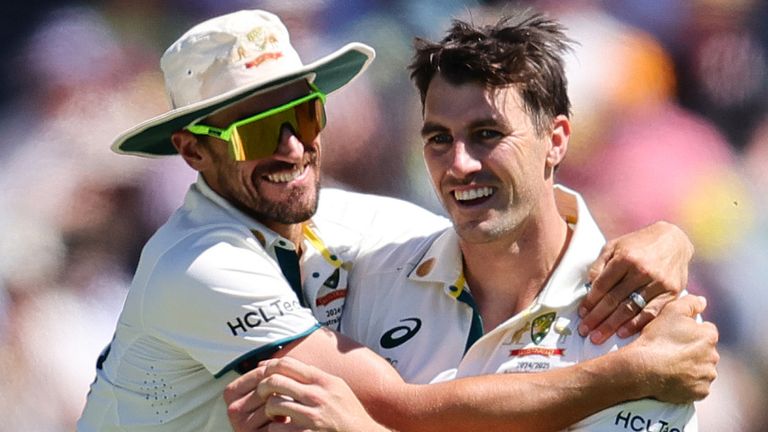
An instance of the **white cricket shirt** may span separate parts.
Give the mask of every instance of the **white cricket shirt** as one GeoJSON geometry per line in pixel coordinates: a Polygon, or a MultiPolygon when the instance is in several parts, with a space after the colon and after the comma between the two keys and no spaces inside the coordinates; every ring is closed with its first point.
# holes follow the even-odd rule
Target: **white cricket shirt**
{"type": "MultiPolygon", "coordinates": [[[[351,275],[350,285],[354,287],[346,302],[342,332],[367,345],[389,360],[407,381],[419,383],[490,373],[535,372],[568,366],[601,355],[633,341],[614,336],[602,345],[595,345],[577,333],[579,302],[586,292],[585,286],[588,266],[599,254],[605,240],[580,196],[573,191],[556,186],[558,209],[574,231],[567,250],[547,284],[532,305],[486,334],[482,334],[482,325],[462,273],[462,259],[457,235],[453,229],[424,238],[415,239],[365,256],[358,261],[357,270],[351,275]]],[[[693,405],[674,405],[651,400],[641,400],[617,405],[596,414],[571,427],[570,431],[647,431],[664,432],[695,431],[697,427],[693,405]]]]}
{"type": "Polygon", "coordinates": [[[210,189],[201,178],[191,187],[182,206],[145,246],[112,341],[98,360],[96,380],[92,385],[84,411],[77,425],[77,431],[231,431],[222,394],[223,388],[237,376],[233,369],[246,360],[253,364],[260,359],[269,357],[283,345],[309,334],[324,324],[336,328],[347,293],[348,272],[359,252],[378,247],[384,238],[411,235],[422,230],[432,231],[445,227],[446,221],[415,206],[398,200],[331,190],[321,192],[319,213],[304,228],[302,265],[303,292],[294,292],[277,262],[278,250],[295,251],[295,245],[239,211],[210,189]]]}

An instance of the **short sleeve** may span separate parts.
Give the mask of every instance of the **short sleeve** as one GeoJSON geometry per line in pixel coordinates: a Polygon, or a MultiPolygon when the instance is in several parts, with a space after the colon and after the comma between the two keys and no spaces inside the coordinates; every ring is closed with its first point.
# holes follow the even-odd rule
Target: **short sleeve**
{"type": "MultiPolygon", "coordinates": [[[[698,430],[694,404],[672,404],[650,399],[642,399],[616,405],[594,414],[569,428],[568,431],[581,432],[615,432],[638,431],[679,432],[694,432],[698,430]]],[[[638,335],[628,338],[619,338],[616,334],[600,345],[595,345],[586,339],[582,353],[582,360],[594,358],[615,350],[630,343],[636,339],[638,335]]]]}
{"type": "Polygon", "coordinates": [[[696,432],[698,428],[695,410],[692,404],[681,405],[671,404],[649,399],[643,399],[624,403],[608,408],[593,415],[572,426],[568,431],[575,432],[615,432],[638,431],[676,432],[696,432]]]}
{"type": "Polygon", "coordinates": [[[275,262],[257,245],[243,233],[219,230],[208,234],[180,242],[160,259],[147,288],[143,304],[143,321],[148,331],[178,349],[186,352],[217,377],[232,369],[245,360],[256,360],[269,357],[283,345],[307,335],[319,327],[310,310],[301,307],[298,299],[275,262]]]}

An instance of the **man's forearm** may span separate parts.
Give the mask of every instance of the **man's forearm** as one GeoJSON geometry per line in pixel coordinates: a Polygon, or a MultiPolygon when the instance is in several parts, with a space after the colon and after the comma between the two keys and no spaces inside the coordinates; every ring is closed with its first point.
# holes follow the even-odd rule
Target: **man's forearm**
{"type": "Polygon", "coordinates": [[[407,431],[496,430],[551,431],[561,430],[596,412],[621,402],[644,397],[643,374],[631,369],[637,364],[630,361],[627,352],[615,352],[574,366],[537,374],[504,374],[479,376],[430,385],[412,386],[388,413],[381,417],[381,410],[375,408],[374,415],[379,421],[398,430],[407,431]]]}
{"type": "MultiPolygon", "coordinates": [[[[350,349],[345,338],[326,331],[318,331],[295,346],[289,347],[286,353],[299,360],[310,361],[327,373],[334,374],[345,380],[374,419],[384,425],[402,432],[488,430],[553,431],[562,429],[596,412],[621,402],[648,396],[645,373],[637,367],[643,365],[630,347],[569,367],[540,373],[526,374],[501,374],[477,376],[429,385],[405,384],[385,360],[365,348],[350,349]],[[342,347],[343,356],[334,356],[330,350],[323,355],[309,356],[306,351],[321,352],[316,345],[325,343],[329,337],[337,347],[342,347]]],[[[243,390],[229,389],[233,394],[225,397],[228,403],[251,391],[262,377],[248,375],[254,382],[238,381],[243,390]]],[[[306,382],[313,382],[312,378],[297,372],[284,362],[272,367],[272,373],[281,373],[306,382]]],[[[237,416],[230,413],[233,425],[238,426],[237,416]]],[[[280,388],[270,388],[269,393],[283,393],[280,388]]],[[[287,393],[296,400],[297,394],[287,393]]]]}

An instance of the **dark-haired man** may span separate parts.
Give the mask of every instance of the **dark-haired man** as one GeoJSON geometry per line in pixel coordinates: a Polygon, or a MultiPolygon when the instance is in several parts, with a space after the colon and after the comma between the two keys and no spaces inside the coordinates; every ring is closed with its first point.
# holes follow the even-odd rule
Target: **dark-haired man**
{"type": "MultiPolygon", "coordinates": [[[[386,357],[408,381],[424,382],[439,374],[436,382],[485,374],[563,371],[563,385],[553,393],[584,392],[600,398],[567,377],[567,366],[588,364],[593,358],[613,356],[620,346],[632,347],[631,339],[612,338],[601,346],[577,333],[579,302],[587,292],[589,263],[598,255],[605,241],[579,194],[554,183],[554,172],[565,156],[571,134],[570,109],[562,57],[570,42],[559,23],[532,12],[521,12],[490,26],[476,26],[456,20],[445,38],[437,43],[418,40],[411,70],[423,104],[424,157],[434,187],[453,224],[453,228],[387,248],[359,258],[349,284],[361,287],[350,292],[341,331],[386,357]]],[[[531,386],[507,401],[496,400],[483,422],[461,411],[449,418],[458,429],[504,428],[504,403],[518,407],[511,417],[529,407],[532,421],[516,423],[526,430],[548,430],[570,426],[568,430],[611,431],[696,431],[694,404],[672,398],[665,402],[638,395],[617,381],[607,392],[633,401],[615,405],[576,423],[579,401],[563,404],[561,399],[546,401],[537,398],[553,388],[531,386]],[[543,403],[558,408],[559,412],[535,405],[543,403]]],[[[343,383],[314,368],[290,359],[270,361],[253,375],[269,375],[256,390],[267,401],[265,415],[289,417],[295,430],[309,429],[351,431],[370,420],[362,410],[345,411],[342,406],[356,407],[343,383]]],[[[717,336],[711,324],[695,324],[695,315],[703,309],[696,299],[687,298],[668,308],[687,310],[690,328],[705,327],[710,331],[698,343],[714,346],[717,336]]],[[[645,301],[635,293],[628,293],[628,305],[643,308],[645,301]]],[[[656,326],[675,321],[664,315],[641,338],[649,335],[656,326]]],[[[713,367],[717,355],[701,357],[703,363],[713,367]]],[[[475,393],[457,397],[471,404],[475,393]]],[[[652,362],[669,354],[660,351],[652,362]]],[[[237,409],[245,398],[230,404],[237,409]]]]}
{"type": "MultiPolygon", "coordinates": [[[[112,147],[119,153],[155,156],[177,154],[200,175],[186,196],[184,203],[146,244],[112,341],[97,361],[97,375],[77,428],[81,431],[218,431],[230,429],[222,391],[231,380],[263,359],[289,355],[350,379],[359,397],[376,418],[403,429],[455,428],[446,412],[456,412],[457,395],[476,393],[475,403],[462,403],[464,415],[484,419],[489,398],[510,398],[527,385],[548,385],[553,389],[539,394],[540,401],[583,399],[582,414],[620,400],[609,394],[602,376],[626,383],[639,396],[695,395],[710,381],[706,374],[688,379],[678,372],[649,368],[648,372],[662,380],[684,378],[672,391],[622,372],[640,356],[653,352],[641,344],[614,359],[574,368],[567,377],[580,383],[582,396],[561,391],[563,373],[554,372],[532,380],[509,376],[505,386],[495,388],[479,385],[488,379],[457,380],[439,385],[419,387],[405,384],[395,370],[382,358],[330,329],[338,320],[351,278],[359,258],[384,247],[427,235],[445,226],[442,219],[400,201],[338,191],[319,191],[321,132],[325,124],[324,103],[327,96],[362,72],[374,56],[371,48],[353,43],[315,62],[304,65],[290,44],[288,32],[276,15],[254,9],[220,16],[194,26],[167,50],[161,61],[173,109],[122,134],[112,147]]],[[[690,346],[687,336],[699,331],[683,321],[656,348],[690,346]]],[[[677,362],[670,358],[659,363],[673,367],[677,362]]],[[[648,298],[665,290],[645,291],[648,298]]],[[[687,365],[692,359],[681,356],[677,360],[687,365]]]]}

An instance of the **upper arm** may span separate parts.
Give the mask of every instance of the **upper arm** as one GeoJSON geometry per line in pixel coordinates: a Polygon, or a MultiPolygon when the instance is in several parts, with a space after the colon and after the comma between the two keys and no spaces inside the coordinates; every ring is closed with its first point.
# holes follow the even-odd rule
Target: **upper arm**
{"type": "Polygon", "coordinates": [[[264,252],[244,242],[241,235],[217,232],[213,235],[203,236],[183,242],[159,260],[148,284],[143,302],[143,321],[151,334],[185,352],[216,376],[220,376],[250,357],[268,355],[276,349],[315,330],[319,326],[310,310],[303,308],[277,266],[264,252]]]}
{"type": "Polygon", "coordinates": [[[587,418],[572,426],[568,431],[621,432],[628,430],[655,430],[671,432],[697,432],[697,420],[693,404],[678,405],[666,403],[650,399],[643,399],[623,403],[610,407],[587,418]]]}
{"type": "Polygon", "coordinates": [[[375,419],[386,422],[388,417],[396,415],[399,409],[395,407],[406,402],[401,391],[406,391],[404,381],[390,364],[374,352],[351,339],[332,330],[323,327],[307,336],[289,344],[275,354],[275,357],[290,356],[340,377],[347,383],[375,419]]]}

